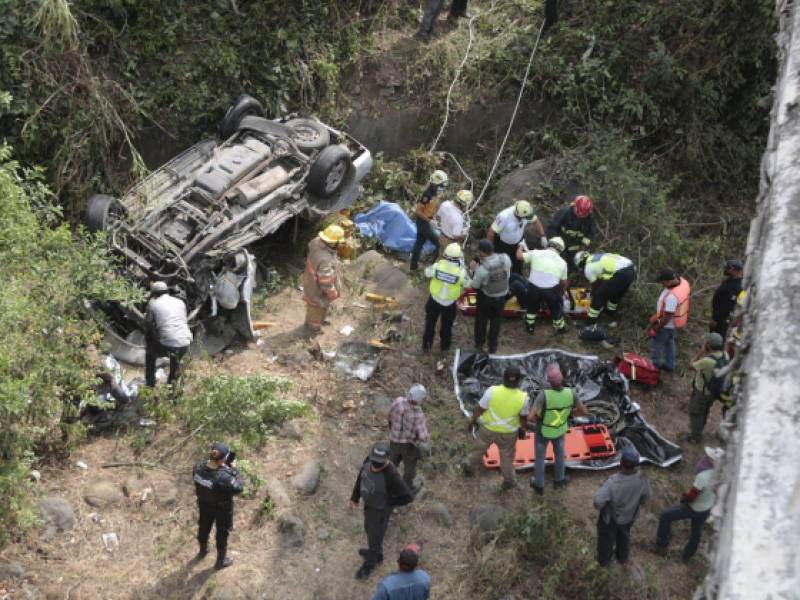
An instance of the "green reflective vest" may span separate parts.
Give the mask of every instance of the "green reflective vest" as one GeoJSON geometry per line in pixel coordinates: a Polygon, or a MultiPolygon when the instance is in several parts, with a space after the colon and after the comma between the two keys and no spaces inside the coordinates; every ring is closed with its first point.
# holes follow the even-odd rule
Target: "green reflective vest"
{"type": "Polygon", "coordinates": [[[466,276],[466,271],[461,265],[445,260],[441,260],[433,265],[430,286],[430,293],[443,304],[447,305],[451,304],[457,300],[461,294],[466,276]]]}
{"type": "Polygon", "coordinates": [[[544,250],[535,250],[528,252],[525,256],[525,262],[529,262],[531,272],[539,272],[551,275],[561,280],[566,278],[566,262],[559,255],[556,251],[549,249],[544,250]]]}
{"type": "Polygon", "coordinates": [[[633,263],[627,258],[619,255],[607,253],[602,253],[589,256],[585,266],[585,274],[588,280],[592,282],[598,279],[607,280],[612,278],[618,270],[632,266],[633,263]]]}
{"type": "Polygon", "coordinates": [[[489,403],[489,407],[480,418],[487,430],[502,433],[516,432],[520,425],[519,415],[525,404],[527,394],[521,390],[500,385],[491,387],[492,395],[489,403]]]}
{"type": "Polygon", "coordinates": [[[545,402],[543,419],[541,429],[542,434],[545,438],[552,439],[557,438],[565,434],[568,428],[567,420],[571,413],[574,403],[573,389],[565,387],[561,391],[545,390],[545,402]]]}

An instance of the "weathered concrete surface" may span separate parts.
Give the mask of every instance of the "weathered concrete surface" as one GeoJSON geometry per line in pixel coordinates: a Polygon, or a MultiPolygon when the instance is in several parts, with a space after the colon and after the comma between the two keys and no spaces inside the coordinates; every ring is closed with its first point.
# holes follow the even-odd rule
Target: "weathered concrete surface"
{"type": "Polygon", "coordinates": [[[800,335],[797,300],[800,289],[800,102],[800,2],[780,0],[776,3],[781,25],[778,41],[780,68],[771,116],[771,130],[763,160],[756,218],[752,221],[746,259],[745,282],[748,292],[745,310],[744,336],[733,362],[740,376],[735,409],[729,413],[727,455],[718,468],[717,504],[712,514],[718,531],[710,540],[711,569],[695,597],[724,600],[751,600],[781,598],[800,598],[800,440],[800,394],[797,346],[800,335]]]}

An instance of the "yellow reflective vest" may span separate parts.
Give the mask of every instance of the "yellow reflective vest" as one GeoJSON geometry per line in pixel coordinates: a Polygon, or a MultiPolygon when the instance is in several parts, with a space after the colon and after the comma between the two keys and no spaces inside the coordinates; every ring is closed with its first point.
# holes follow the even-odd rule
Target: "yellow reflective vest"
{"type": "Polygon", "coordinates": [[[454,303],[460,296],[464,287],[470,286],[471,281],[467,273],[466,269],[459,264],[445,260],[441,260],[436,263],[428,267],[425,271],[426,276],[431,277],[430,288],[431,296],[440,304],[444,306],[448,306],[454,303]]]}
{"type": "Polygon", "coordinates": [[[492,394],[489,403],[489,407],[480,418],[487,430],[502,433],[516,432],[520,425],[519,415],[525,404],[527,394],[521,390],[500,385],[491,387],[492,394]]]}

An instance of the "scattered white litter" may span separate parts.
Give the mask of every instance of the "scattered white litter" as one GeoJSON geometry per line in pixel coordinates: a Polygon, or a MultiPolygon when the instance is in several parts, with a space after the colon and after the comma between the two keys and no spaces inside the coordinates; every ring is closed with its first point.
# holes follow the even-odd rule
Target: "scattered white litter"
{"type": "Polygon", "coordinates": [[[350,336],[354,329],[352,326],[346,325],[348,326],[343,327],[340,333],[344,334],[346,336],[350,336]]]}

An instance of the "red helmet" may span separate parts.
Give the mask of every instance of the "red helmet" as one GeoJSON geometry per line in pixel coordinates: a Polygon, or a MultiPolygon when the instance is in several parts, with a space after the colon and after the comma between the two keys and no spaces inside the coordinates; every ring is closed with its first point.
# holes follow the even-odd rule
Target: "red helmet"
{"type": "Polygon", "coordinates": [[[575,198],[574,206],[575,214],[580,218],[588,217],[591,212],[593,208],[593,204],[592,200],[588,197],[584,196],[579,196],[575,198]]]}

